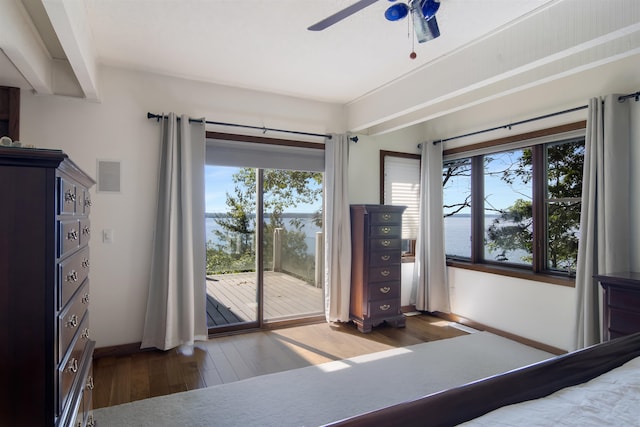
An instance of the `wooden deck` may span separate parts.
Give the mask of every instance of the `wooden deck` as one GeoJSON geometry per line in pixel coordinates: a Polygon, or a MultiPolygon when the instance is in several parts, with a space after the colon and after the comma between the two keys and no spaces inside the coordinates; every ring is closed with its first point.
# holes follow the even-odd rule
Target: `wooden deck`
{"type": "MultiPolygon", "coordinates": [[[[208,326],[212,327],[237,323],[255,321],[257,308],[255,271],[247,273],[225,274],[207,276],[207,304],[208,326]]],[[[265,320],[282,320],[324,313],[324,296],[323,289],[315,287],[299,279],[281,272],[264,271],[264,314],[265,320]]]]}

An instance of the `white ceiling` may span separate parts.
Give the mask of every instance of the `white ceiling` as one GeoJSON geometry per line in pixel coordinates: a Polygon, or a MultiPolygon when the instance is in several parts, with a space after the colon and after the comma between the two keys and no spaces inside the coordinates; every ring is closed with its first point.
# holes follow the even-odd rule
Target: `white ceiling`
{"type": "MultiPolygon", "coordinates": [[[[349,0],[81,0],[21,0],[51,57],[61,59],[61,51],[65,53],[85,93],[91,84],[91,71],[95,64],[105,64],[220,84],[343,104],[352,101],[490,34],[500,31],[539,8],[554,2],[549,0],[443,0],[437,16],[442,36],[423,44],[414,43],[406,21],[388,23],[382,15],[390,2],[381,0],[320,33],[308,31],[307,27],[355,2],[349,0]],[[79,4],[84,15],[81,20],[74,16],[79,4]],[[417,54],[415,61],[408,57],[413,48],[417,54]],[[64,4],[65,16],[60,16],[60,4],[64,4]],[[62,43],[63,50],[59,49],[58,38],[62,43]]],[[[6,56],[0,54],[0,85],[30,86],[12,66],[6,56]]]]}

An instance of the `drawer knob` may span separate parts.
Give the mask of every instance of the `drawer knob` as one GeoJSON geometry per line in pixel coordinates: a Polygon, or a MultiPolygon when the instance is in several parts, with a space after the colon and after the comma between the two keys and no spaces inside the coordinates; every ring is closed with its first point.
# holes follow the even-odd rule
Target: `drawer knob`
{"type": "Polygon", "coordinates": [[[388,304],[383,304],[385,305],[381,305],[380,308],[382,311],[386,311],[390,309],[392,307],[388,304]]]}
{"type": "Polygon", "coordinates": [[[381,230],[382,233],[385,234],[389,234],[391,231],[391,227],[382,227],[381,230]]]}
{"type": "Polygon", "coordinates": [[[64,198],[66,203],[71,203],[75,202],[76,198],[76,195],[71,190],[67,190],[65,193],[64,198]]]}
{"type": "Polygon", "coordinates": [[[67,233],[67,240],[77,240],[78,238],[78,233],[76,230],[72,230],[67,233]]]}
{"type": "Polygon", "coordinates": [[[390,292],[391,288],[387,286],[380,288],[380,292],[386,294],[390,292]]]}
{"type": "Polygon", "coordinates": [[[381,260],[386,261],[390,260],[391,256],[390,258],[390,255],[382,255],[381,258],[381,260]]]}
{"type": "Polygon", "coordinates": [[[90,262],[88,258],[87,260],[86,258],[82,260],[81,265],[82,267],[86,269],[87,268],[90,266],[90,262]]]}
{"type": "Polygon", "coordinates": [[[382,219],[386,221],[389,221],[391,218],[391,214],[387,213],[383,213],[385,214],[382,214],[382,219]]]}
{"type": "Polygon", "coordinates": [[[94,388],[94,380],[92,376],[88,376],[87,380],[86,387],[88,390],[93,390],[94,388]]]}
{"type": "Polygon", "coordinates": [[[81,300],[83,304],[88,304],[90,299],[89,294],[90,293],[85,293],[82,298],[81,300]]]}
{"type": "Polygon", "coordinates": [[[78,278],[78,274],[75,270],[71,270],[67,275],[66,277],[66,281],[69,282],[77,282],[78,278]]]}
{"type": "Polygon", "coordinates": [[[90,207],[92,206],[92,202],[90,198],[86,198],[84,201],[84,206],[86,207],[90,207]]]}
{"type": "Polygon", "coordinates": [[[90,234],[90,227],[87,226],[82,229],[82,234],[86,236],[89,236],[90,234]]]}
{"type": "Polygon", "coordinates": [[[78,323],[78,319],[77,315],[74,314],[69,317],[66,323],[66,327],[73,328],[77,327],[78,323]]]}
{"type": "Polygon", "coordinates": [[[86,426],[89,427],[95,427],[95,421],[93,415],[94,414],[89,414],[89,415],[86,426]]]}
{"type": "Polygon", "coordinates": [[[78,369],[78,360],[74,358],[71,358],[68,363],[67,365],[66,372],[71,373],[77,373],[78,369]]]}
{"type": "Polygon", "coordinates": [[[388,270],[384,270],[379,273],[384,277],[387,277],[392,273],[388,270]]]}
{"type": "Polygon", "coordinates": [[[89,328],[85,328],[82,332],[81,337],[83,339],[89,339],[90,335],[90,331],[89,328]]]}
{"type": "Polygon", "coordinates": [[[382,240],[381,243],[382,246],[388,247],[391,243],[391,241],[389,240],[382,240]]]}

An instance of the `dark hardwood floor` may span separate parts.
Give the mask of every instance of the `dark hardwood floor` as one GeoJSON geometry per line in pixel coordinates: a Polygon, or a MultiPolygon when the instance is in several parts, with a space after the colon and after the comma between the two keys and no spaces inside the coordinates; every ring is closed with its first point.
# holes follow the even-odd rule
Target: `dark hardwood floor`
{"type": "Polygon", "coordinates": [[[126,356],[106,356],[94,360],[94,380],[93,403],[95,408],[115,405],[132,401],[225,383],[260,375],[298,368],[404,346],[458,336],[467,333],[448,325],[447,321],[427,315],[407,316],[407,328],[395,328],[383,325],[368,334],[359,333],[353,324],[332,325],[323,323],[213,338],[205,342],[196,343],[193,355],[183,355],[176,351],[148,351],[126,356]]]}

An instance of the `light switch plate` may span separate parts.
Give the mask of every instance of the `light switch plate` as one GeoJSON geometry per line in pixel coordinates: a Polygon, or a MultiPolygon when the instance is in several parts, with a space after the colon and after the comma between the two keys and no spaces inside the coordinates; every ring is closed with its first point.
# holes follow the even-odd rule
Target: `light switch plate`
{"type": "Polygon", "coordinates": [[[104,229],[103,232],[103,243],[110,244],[112,244],[114,236],[113,235],[113,230],[111,229],[104,229]]]}

